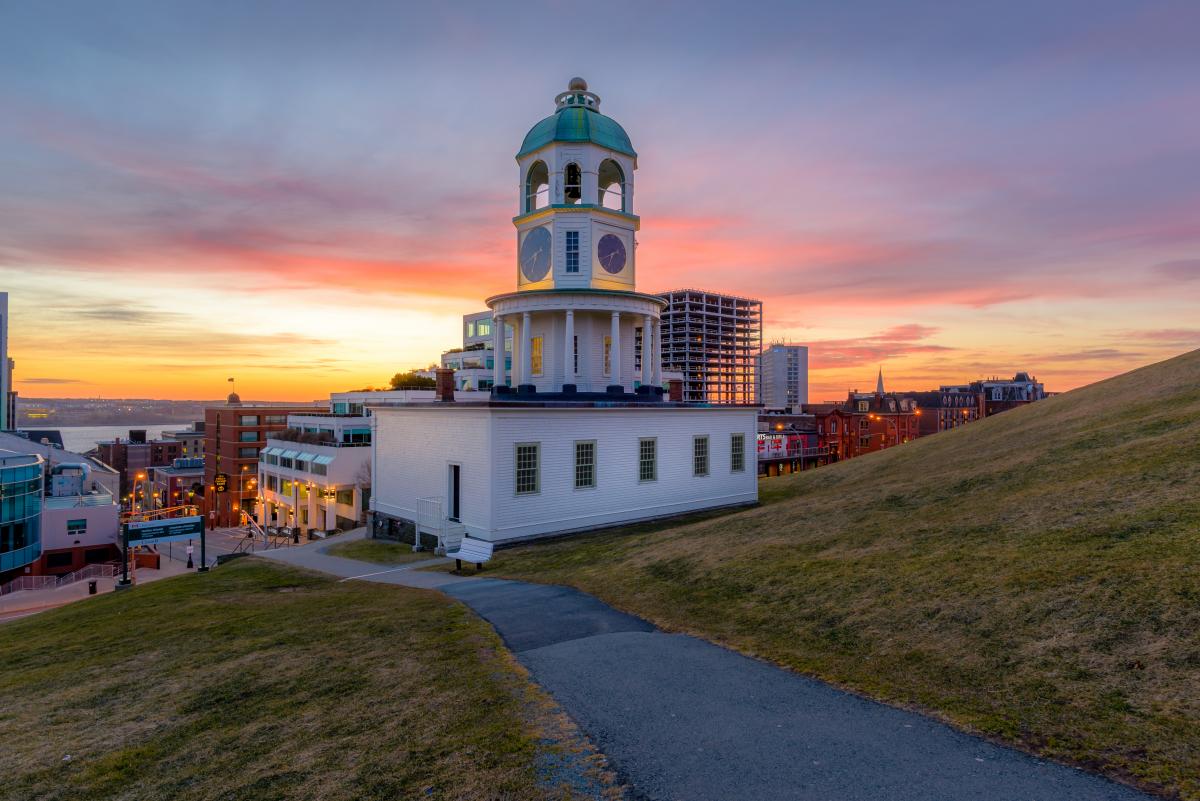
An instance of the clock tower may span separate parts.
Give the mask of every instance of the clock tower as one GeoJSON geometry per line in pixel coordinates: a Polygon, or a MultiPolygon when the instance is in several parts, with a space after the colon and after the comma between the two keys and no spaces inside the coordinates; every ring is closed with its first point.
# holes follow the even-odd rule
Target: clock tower
{"type": "Polygon", "coordinates": [[[635,237],[640,220],[633,212],[633,174],[638,158],[623,127],[599,112],[600,100],[579,77],[555,98],[556,112],[534,125],[526,135],[516,158],[519,169],[519,214],[512,219],[517,231],[517,290],[487,299],[493,314],[494,352],[503,353],[502,333],[508,326],[514,331],[511,374],[497,357],[492,394],[514,400],[549,399],[662,401],[659,319],[664,300],[635,291],[635,237]]]}
{"type": "Polygon", "coordinates": [[[556,112],[531,127],[516,157],[519,170],[519,214],[512,220],[517,230],[517,290],[583,289],[630,291],[635,288],[635,237],[640,221],[634,213],[633,175],[638,158],[624,129],[612,119],[600,113],[600,99],[582,78],[574,78],[555,99],[556,112]]]}

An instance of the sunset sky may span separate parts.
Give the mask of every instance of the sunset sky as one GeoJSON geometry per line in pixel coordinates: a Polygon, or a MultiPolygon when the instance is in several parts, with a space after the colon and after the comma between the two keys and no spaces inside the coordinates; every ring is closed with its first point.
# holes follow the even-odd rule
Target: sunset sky
{"type": "Polygon", "coordinates": [[[460,315],[483,309],[482,298],[515,287],[516,150],[572,75],[583,75],[637,148],[638,287],[645,292],[690,286],[763,299],[766,339],[810,345],[814,402],[871,386],[880,365],[890,389],[920,389],[1025,369],[1060,391],[1200,346],[1200,2],[1042,2],[580,3],[28,2],[0,0],[0,289],[9,291],[11,351],[22,396],[215,398],[235,375],[243,399],[306,399],[386,381],[396,371],[427,365],[461,340],[460,315]]]}

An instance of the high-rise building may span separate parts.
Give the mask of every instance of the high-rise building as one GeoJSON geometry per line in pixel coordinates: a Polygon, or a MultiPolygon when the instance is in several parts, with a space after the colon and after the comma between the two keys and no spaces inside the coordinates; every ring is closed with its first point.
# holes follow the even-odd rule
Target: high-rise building
{"type": "Polygon", "coordinates": [[[0,292],[0,431],[12,430],[16,425],[15,410],[15,392],[12,385],[13,360],[8,357],[8,292],[0,292]]]}
{"type": "Polygon", "coordinates": [[[792,409],[808,402],[808,346],[776,343],[771,345],[760,354],[757,372],[758,386],[758,402],[770,409],[792,409]]]}
{"type": "Polygon", "coordinates": [[[762,302],[757,300],[693,289],[681,289],[658,294],[668,303],[661,315],[662,361],[664,371],[677,371],[683,374],[683,401],[702,402],[724,404],[752,404],[756,402],[756,365],[762,346],[762,302]]]}

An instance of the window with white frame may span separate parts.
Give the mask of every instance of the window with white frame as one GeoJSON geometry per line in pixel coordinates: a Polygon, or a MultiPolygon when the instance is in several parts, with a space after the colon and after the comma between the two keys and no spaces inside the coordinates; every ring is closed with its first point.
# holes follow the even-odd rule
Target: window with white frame
{"type": "Polygon", "coordinates": [[[515,460],[515,494],[533,494],[539,492],[540,486],[540,443],[521,443],[516,445],[515,460]]]}
{"type": "Polygon", "coordinates": [[[656,438],[640,438],[639,443],[639,482],[655,481],[657,477],[656,438]]]}
{"type": "Polygon", "coordinates": [[[709,438],[706,436],[695,436],[693,441],[694,445],[693,450],[693,458],[694,476],[707,476],[709,473],[709,438]]]}
{"type": "Polygon", "coordinates": [[[733,433],[731,436],[731,472],[743,472],[745,469],[745,435],[742,433],[733,433]]]}
{"type": "Polygon", "coordinates": [[[579,258],[580,252],[578,231],[567,231],[565,234],[565,271],[568,273],[579,273],[579,258]]]}
{"type": "Polygon", "coordinates": [[[575,441],[575,489],[596,487],[596,441],[575,441]]]}

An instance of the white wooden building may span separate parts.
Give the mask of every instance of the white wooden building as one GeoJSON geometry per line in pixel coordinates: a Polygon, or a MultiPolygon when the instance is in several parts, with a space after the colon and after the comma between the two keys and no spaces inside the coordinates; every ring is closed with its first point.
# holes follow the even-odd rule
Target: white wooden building
{"type": "Polygon", "coordinates": [[[494,360],[491,397],[480,401],[454,400],[453,384],[434,401],[372,406],[374,492],[371,503],[374,530],[411,540],[417,528],[431,535],[462,533],[498,543],[757,501],[756,407],[684,403],[664,395],[658,331],[663,299],[635,291],[635,236],[641,221],[633,212],[633,174],[638,158],[622,126],[599,112],[600,99],[578,78],[556,98],[556,112],[530,129],[517,156],[520,181],[517,233],[517,291],[487,299],[493,318],[494,352],[503,352],[506,326],[513,332],[511,376],[503,359],[494,360]]]}

